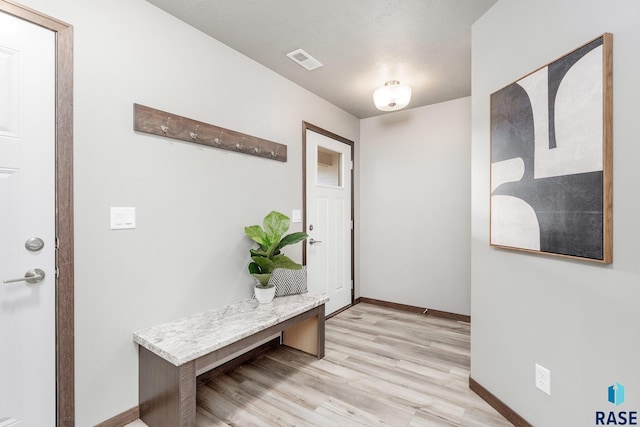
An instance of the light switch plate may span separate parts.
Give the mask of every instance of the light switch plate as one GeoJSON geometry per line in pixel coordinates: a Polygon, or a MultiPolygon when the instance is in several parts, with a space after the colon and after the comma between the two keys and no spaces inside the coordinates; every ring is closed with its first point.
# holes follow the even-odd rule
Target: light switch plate
{"type": "Polygon", "coordinates": [[[111,207],[111,230],[122,229],[136,229],[136,216],[135,207],[111,207]]]}
{"type": "Polygon", "coordinates": [[[292,210],[292,220],[291,218],[292,223],[299,223],[302,221],[301,216],[301,210],[292,210]]]}

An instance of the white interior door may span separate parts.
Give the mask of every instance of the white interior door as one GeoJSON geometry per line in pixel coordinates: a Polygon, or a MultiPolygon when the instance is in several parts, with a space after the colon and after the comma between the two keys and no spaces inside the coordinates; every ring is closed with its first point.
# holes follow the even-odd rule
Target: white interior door
{"type": "Polygon", "coordinates": [[[47,427],[56,424],[55,349],[55,152],[55,36],[53,32],[4,13],[0,13],[0,305],[0,426],[47,427]],[[26,275],[33,275],[29,282],[21,280],[26,275]]]}
{"type": "Polygon", "coordinates": [[[352,300],[352,273],[351,264],[352,248],[351,229],[352,225],[351,196],[352,191],[351,172],[352,163],[351,154],[351,146],[311,130],[306,129],[306,231],[308,235],[306,253],[309,292],[317,293],[327,293],[330,299],[325,308],[328,315],[350,304],[352,300]]]}

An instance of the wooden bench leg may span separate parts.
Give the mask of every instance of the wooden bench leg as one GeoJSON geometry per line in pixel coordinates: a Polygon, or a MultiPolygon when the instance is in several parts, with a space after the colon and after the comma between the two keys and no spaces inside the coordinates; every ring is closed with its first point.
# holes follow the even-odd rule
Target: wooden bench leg
{"type": "Polygon", "coordinates": [[[140,417],[149,427],[192,427],[196,425],[196,377],[195,362],[190,362],[178,367],[140,346],[139,351],[139,397],[140,417]]]}
{"type": "Polygon", "coordinates": [[[324,305],[315,309],[316,315],[300,322],[283,331],[283,344],[310,354],[316,355],[318,359],[323,359],[325,350],[324,344],[325,342],[325,314],[324,305]]]}
{"type": "Polygon", "coordinates": [[[317,339],[318,343],[317,347],[318,349],[317,354],[317,358],[320,359],[324,358],[325,354],[325,306],[323,303],[319,308],[318,320],[317,331],[317,339]]]}

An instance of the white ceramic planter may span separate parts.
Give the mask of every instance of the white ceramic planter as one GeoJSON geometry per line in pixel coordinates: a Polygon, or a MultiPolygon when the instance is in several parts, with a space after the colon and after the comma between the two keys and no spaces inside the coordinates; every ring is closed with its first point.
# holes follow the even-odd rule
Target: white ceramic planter
{"type": "Polygon", "coordinates": [[[255,295],[258,302],[262,304],[266,304],[271,303],[275,295],[275,290],[277,289],[273,286],[269,288],[264,288],[254,287],[255,295]]]}

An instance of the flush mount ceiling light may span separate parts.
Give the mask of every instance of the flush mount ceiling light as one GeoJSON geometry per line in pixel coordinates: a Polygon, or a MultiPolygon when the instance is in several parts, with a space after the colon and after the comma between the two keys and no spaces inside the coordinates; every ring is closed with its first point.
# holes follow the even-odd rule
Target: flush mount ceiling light
{"type": "Polygon", "coordinates": [[[379,88],[373,93],[373,97],[376,108],[383,111],[394,111],[399,110],[407,106],[410,101],[412,92],[411,88],[407,85],[401,84],[396,80],[386,81],[384,86],[379,88]]]}

